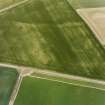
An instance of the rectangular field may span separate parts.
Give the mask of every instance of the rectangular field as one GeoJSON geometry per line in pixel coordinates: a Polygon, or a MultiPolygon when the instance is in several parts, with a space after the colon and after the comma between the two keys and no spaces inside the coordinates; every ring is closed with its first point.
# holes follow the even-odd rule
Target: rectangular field
{"type": "Polygon", "coordinates": [[[12,92],[17,79],[18,75],[17,71],[14,69],[10,68],[0,67],[0,105],[8,105],[10,98],[12,92]]]}
{"type": "Polygon", "coordinates": [[[105,99],[104,101],[105,94],[105,90],[101,90],[85,87],[80,86],[76,86],[72,84],[56,81],[41,78],[31,77],[25,77],[21,85],[18,95],[14,104],[15,105],[47,105],[105,105],[105,99]]]}
{"type": "Polygon", "coordinates": [[[89,28],[84,22],[77,14],[73,8],[71,6],[66,0],[30,0],[22,4],[10,9],[5,11],[0,14],[0,62],[9,63],[28,66],[38,67],[38,68],[55,70],[55,71],[63,73],[71,74],[88,77],[101,79],[105,79],[105,52],[103,48],[95,37],[91,30],[89,28]]]}

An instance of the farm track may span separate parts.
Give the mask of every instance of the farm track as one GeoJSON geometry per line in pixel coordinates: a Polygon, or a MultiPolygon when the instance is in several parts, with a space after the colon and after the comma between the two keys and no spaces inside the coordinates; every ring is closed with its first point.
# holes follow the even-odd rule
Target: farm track
{"type": "MultiPolygon", "coordinates": [[[[71,85],[75,86],[79,86],[82,87],[95,89],[103,91],[105,91],[105,82],[103,81],[104,82],[96,80],[88,79],[84,78],[86,79],[82,78],[79,78],[76,82],[76,83],[75,84],[75,81],[77,77],[74,76],[73,78],[71,77],[67,78],[66,76],[62,78],[66,79],[64,80],[56,79],[52,78],[54,79],[51,78],[43,77],[35,75],[36,76],[31,75],[27,77],[38,78],[44,80],[54,81],[57,82],[71,85]],[[73,79],[72,80],[74,79],[74,84],[73,81],[71,83],[69,80],[73,79]],[[83,83],[81,82],[86,82],[88,84],[83,83]],[[81,83],[77,83],[77,82],[79,82],[81,83]],[[90,84],[91,82],[92,84],[90,84]],[[93,84],[93,86],[91,85],[93,84]],[[68,80],[69,81],[67,81],[67,80],[68,80]],[[99,87],[99,85],[100,85],[100,86],[99,87]]],[[[56,77],[55,76],[55,78],[56,78],[56,77]]]]}
{"type": "Polygon", "coordinates": [[[100,90],[105,91],[105,81],[98,80],[86,78],[83,77],[70,75],[58,73],[57,72],[53,72],[49,70],[45,70],[34,68],[22,66],[12,65],[8,64],[4,64],[0,63],[0,67],[7,67],[16,69],[20,74],[16,84],[14,88],[13,92],[10,99],[9,105],[14,105],[15,100],[18,94],[21,84],[23,78],[26,77],[30,77],[42,79],[53,81],[59,82],[61,83],[70,84],[76,86],[91,88],[100,90]]]}
{"type": "Polygon", "coordinates": [[[20,88],[23,77],[21,74],[20,72],[20,74],[17,81],[16,80],[16,84],[13,90],[12,94],[10,98],[9,104],[7,105],[14,105],[14,102],[17,96],[18,92],[20,88]]]}
{"type": "Polygon", "coordinates": [[[105,12],[103,11],[105,11],[105,7],[102,7],[98,8],[94,8],[82,9],[78,9],[76,10],[77,12],[83,19],[88,25],[94,33],[96,36],[96,37],[103,46],[105,45],[105,37],[104,32],[105,34],[104,28],[105,27],[104,24],[105,17],[104,19],[105,15],[104,17],[105,12]],[[98,14],[99,16],[99,18],[97,18],[98,14]],[[95,15],[96,13],[97,15],[97,16],[95,15]],[[103,23],[102,21],[103,19],[103,23]]]}
{"type": "Polygon", "coordinates": [[[88,8],[92,8],[105,7],[105,1],[103,0],[90,0],[86,1],[82,0],[76,1],[78,0],[69,0],[67,1],[71,4],[73,8],[78,9],[88,8]]]}
{"type": "Polygon", "coordinates": [[[29,1],[30,0],[22,0],[22,1],[15,3],[6,7],[2,9],[0,9],[0,13],[7,11],[16,7],[25,3],[29,1]]]}
{"type": "MultiPolygon", "coordinates": [[[[84,85],[89,85],[96,84],[97,87],[99,85],[100,88],[95,87],[98,89],[100,89],[101,91],[101,86],[104,86],[102,88],[105,88],[105,81],[94,79],[87,78],[73,75],[69,75],[55,72],[48,70],[44,69],[46,70],[35,68],[27,67],[23,66],[19,66],[7,64],[4,64],[0,63],[0,66],[3,67],[7,67],[14,68],[20,72],[20,74],[18,82],[19,83],[19,87],[21,82],[19,82],[20,81],[22,81],[22,77],[23,78],[27,76],[32,76],[32,77],[36,76],[37,77],[38,76],[44,78],[48,78],[54,80],[54,79],[57,80],[58,78],[58,82],[61,78],[62,81],[74,82],[74,86],[75,85],[75,81],[77,81],[77,85],[82,84],[80,83],[84,84],[85,82],[88,83],[84,85]],[[62,79],[63,77],[63,81],[62,79]],[[73,81],[70,81],[71,80],[73,81]],[[88,84],[89,83],[91,84],[88,84]]],[[[94,88],[95,88],[94,86],[96,85],[93,85],[93,89],[94,88]]],[[[91,87],[92,89],[92,86],[90,86],[91,87]]],[[[72,82],[71,84],[73,84],[72,82]]],[[[105,89],[102,89],[103,90],[105,89]]]]}

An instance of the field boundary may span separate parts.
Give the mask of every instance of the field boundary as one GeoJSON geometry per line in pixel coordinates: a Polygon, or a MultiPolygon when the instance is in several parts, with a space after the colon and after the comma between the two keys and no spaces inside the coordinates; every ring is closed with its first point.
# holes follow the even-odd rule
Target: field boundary
{"type": "Polygon", "coordinates": [[[29,1],[30,0],[24,0],[19,2],[18,2],[6,7],[2,9],[0,9],[0,13],[4,12],[16,7],[25,3],[29,1]]]}
{"type": "MultiPolygon", "coordinates": [[[[93,20],[89,20],[91,19],[87,17],[84,11],[88,11],[88,9],[78,9],[77,10],[78,15],[87,23],[87,24],[95,35],[95,36],[99,42],[103,45],[105,44],[101,41],[102,39],[100,37],[100,33],[96,30],[96,26],[95,25],[92,21],[93,20]]],[[[91,9],[95,10],[93,9],[97,9],[95,8],[91,8],[91,9]]],[[[90,10],[90,7],[89,9],[90,10]]]]}
{"type": "Polygon", "coordinates": [[[60,73],[55,71],[51,71],[46,69],[41,69],[29,67],[14,65],[8,64],[4,64],[0,63],[0,66],[5,67],[16,68],[20,73],[22,78],[27,77],[25,76],[30,76],[34,77],[35,76],[43,78],[51,79],[61,81],[67,82],[71,83],[70,82],[73,84],[74,83],[76,85],[81,85],[87,87],[89,86],[91,88],[95,88],[100,90],[104,90],[105,92],[105,82],[104,80],[100,80],[88,78],[79,76],[72,75],[60,73]]]}
{"type": "Polygon", "coordinates": [[[75,83],[71,82],[62,81],[55,79],[47,78],[39,76],[32,76],[30,75],[29,77],[41,79],[52,81],[53,81],[65,84],[69,84],[70,86],[70,84],[74,86],[81,87],[89,88],[93,89],[102,90],[100,91],[105,91],[105,86],[103,89],[98,87],[87,85],[79,83],[75,83]]]}
{"type": "Polygon", "coordinates": [[[90,20],[89,19],[86,15],[85,17],[85,14],[80,11],[82,10],[77,10],[77,12],[81,17],[87,24],[96,36],[99,42],[100,42],[99,37],[98,39],[99,35],[97,34],[99,34],[95,28],[95,27],[92,21],[90,20]]]}
{"type": "Polygon", "coordinates": [[[82,10],[86,10],[86,11],[90,10],[94,10],[99,9],[97,10],[105,9],[105,7],[92,7],[94,8],[90,7],[92,8],[84,8],[76,9],[76,11],[82,10]]]}
{"type": "Polygon", "coordinates": [[[22,74],[21,76],[21,72],[17,80],[15,85],[11,96],[10,95],[10,100],[8,105],[14,105],[15,100],[18,94],[21,84],[21,83],[23,79],[22,74]]]}
{"type": "Polygon", "coordinates": [[[105,81],[103,80],[92,79],[90,78],[84,77],[73,75],[65,74],[54,71],[49,70],[45,69],[34,68],[30,67],[21,66],[9,64],[0,63],[0,67],[7,67],[16,69],[19,73],[19,76],[14,87],[13,91],[11,95],[10,100],[8,105],[14,105],[14,103],[18,94],[19,90],[21,86],[22,81],[24,77],[32,77],[42,79],[53,81],[54,81],[66,84],[70,84],[74,86],[76,86],[88,88],[95,89],[103,91],[105,91],[105,81]]]}

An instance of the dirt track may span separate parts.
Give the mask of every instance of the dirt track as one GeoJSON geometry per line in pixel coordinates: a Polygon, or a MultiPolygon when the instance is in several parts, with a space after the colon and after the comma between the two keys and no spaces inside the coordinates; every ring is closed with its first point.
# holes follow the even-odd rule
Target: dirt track
{"type": "MultiPolygon", "coordinates": [[[[20,87],[23,77],[28,76],[39,78],[41,78],[41,77],[39,77],[35,75],[36,76],[30,75],[34,73],[44,75],[52,78],[56,78],[53,80],[54,79],[50,79],[54,81],[62,82],[70,84],[73,84],[77,86],[80,86],[92,88],[100,90],[105,91],[105,81],[103,81],[92,79],[82,77],[78,76],[71,75],[59,73],[52,71],[48,70],[44,70],[36,68],[27,67],[14,65],[8,64],[4,64],[0,63],[0,66],[5,67],[9,67],[16,68],[20,74],[20,75],[15,86],[12,94],[10,100],[9,105],[13,105],[17,95],[20,88],[20,87]],[[62,78],[66,80],[71,80],[75,83],[69,83],[61,80],[57,80],[56,77],[58,78],[62,78]],[[75,81],[79,81],[77,82],[75,82],[75,81]],[[80,84],[82,83],[83,81],[83,84],[80,84]],[[90,85],[93,84],[93,86],[90,85]],[[84,84],[85,83],[86,81],[86,84],[84,84]]],[[[48,78],[43,78],[43,76],[42,79],[47,79],[51,80],[48,78]]]]}
{"type": "Polygon", "coordinates": [[[0,13],[4,12],[16,7],[29,1],[30,0],[25,0],[18,2],[11,5],[7,7],[0,10],[0,13]]]}
{"type": "Polygon", "coordinates": [[[105,7],[101,8],[95,8],[81,9],[77,9],[77,12],[84,20],[89,26],[91,29],[95,34],[97,38],[103,46],[104,44],[105,46],[105,7]]]}

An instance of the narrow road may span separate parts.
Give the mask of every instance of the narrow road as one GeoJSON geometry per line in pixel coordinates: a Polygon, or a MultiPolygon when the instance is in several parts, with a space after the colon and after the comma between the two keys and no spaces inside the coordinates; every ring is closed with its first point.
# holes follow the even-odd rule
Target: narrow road
{"type": "Polygon", "coordinates": [[[4,12],[16,7],[25,3],[29,1],[30,0],[24,0],[19,2],[18,2],[11,5],[7,7],[0,10],[0,13],[4,12]]]}
{"type": "Polygon", "coordinates": [[[88,78],[74,75],[67,74],[59,73],[58,72],[46,69],[42,69],[30,67],[21,66],[8,64],[0,63],[0,66],[5,67],[15,68],[16,69],[20,72],[22,73],[20,74],[24,77],[25,76],[31,75],[33,73],[44,74],[45,75],[57,77],[67,78],[68,79],[80,81],[88,82],[92,83],[101,84],[105,85],[105,81],[104,80],[100,80],[88,78]]]}
{"type": "Polygon", "coordinates": [[[105,81],[98,80],[94,79],[87,78],[78,76],[65,74],[56,72],[49,70],[45,69],[41,69],[29,67],[15,65],[7,64],[0,63],[0,66],[5,67],[15,68],[20,74],[19,78],[18,79],[15,87],[11,96],[11,98],[9,104],[9,105],[13,105],[17,96],[18,92],[19,91],[22,80],[25,76],[28,76],[42,79],[46,79],[48,80],[60,82],[70,84],[77,86],[92,88],[100,90],[105,91],[105,81]]]}
{"type": "Polygon", "coordinates": [[[14,105],[15,100],[18,94],[21,84],[23,78],[21,74],[19,75],[21,76],[19,76],[15,86],[11,96],[10,98],[9,105],[14,105]]]}

